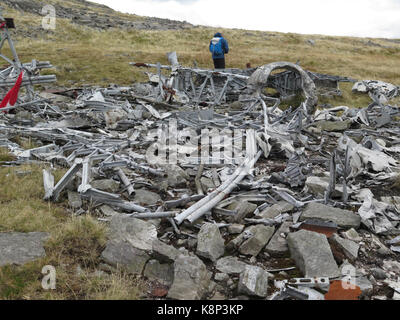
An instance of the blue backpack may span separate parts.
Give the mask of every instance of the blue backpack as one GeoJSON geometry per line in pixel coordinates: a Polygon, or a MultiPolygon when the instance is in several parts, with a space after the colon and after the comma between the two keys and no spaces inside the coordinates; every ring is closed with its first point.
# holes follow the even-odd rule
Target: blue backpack
{"type": "Polygon", "coordinates": [[[223,55],[224,53],[222,46],[222,38],[213,38],[211,42],[211,52],[215,55],[223,55]]]}

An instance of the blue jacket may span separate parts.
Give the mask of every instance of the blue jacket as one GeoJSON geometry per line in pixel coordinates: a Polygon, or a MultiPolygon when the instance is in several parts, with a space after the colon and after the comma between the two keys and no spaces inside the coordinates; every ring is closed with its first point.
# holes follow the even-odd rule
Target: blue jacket
{"type": "MultiPolygon", "coordinates": [[[[214,36],[214,38],[221,38],[222,40],[222,48],[224,52],[225,53],[219,54],[221,55],[215,54],[213,52],[213,59],[217,59],[224,58],[224,54],[228,54],[229,52],[229,46],[227,41],[223,38],[221,33],[216,33],[214,36]]],[[[211,53],[212,52],[211,49],[212,41],[210,41],[209,49],[211,53]]]]}

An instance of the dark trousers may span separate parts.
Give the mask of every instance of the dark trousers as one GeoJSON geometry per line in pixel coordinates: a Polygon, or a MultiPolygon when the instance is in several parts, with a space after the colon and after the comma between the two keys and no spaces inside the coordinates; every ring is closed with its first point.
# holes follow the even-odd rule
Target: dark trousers
{"type": "Polygon", "coordinates": [[[220,58],[212,60],[214,61],[214,65],[215,69],[225,69],[225,58],[220,58]]]}

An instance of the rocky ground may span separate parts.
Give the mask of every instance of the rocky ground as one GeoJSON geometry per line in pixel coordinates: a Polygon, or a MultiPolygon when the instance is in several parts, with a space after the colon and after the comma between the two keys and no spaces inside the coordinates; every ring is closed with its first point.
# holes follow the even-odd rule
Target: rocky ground
{"type": "MultiPolygon", "coordinates": [[[[58,18],[66,19],[76,24],[102,30],[106,30],[112,28],[133,29],[142,30],[179,30],[194,27],[189,23],[151,17],[142,17],[130,15],[123,15],[116,12],[108,7],[85,1],[78,1],[79,6],[72,6],[67,2],[59,1],[53,4],[58,18]]],[[[43,7],[49,3],[42,1],[14,0],[4,0],[4,4],[23,13],[28,13],[41,16],[43,7]]]]}

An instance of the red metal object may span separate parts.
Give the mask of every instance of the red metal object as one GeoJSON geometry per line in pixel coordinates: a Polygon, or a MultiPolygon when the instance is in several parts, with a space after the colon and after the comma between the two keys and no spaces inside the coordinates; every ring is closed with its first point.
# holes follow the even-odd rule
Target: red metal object
{"type": "Polygon", "coordinates": [[[334,234],[336,233],[338,229],[337,226],[331,223],[327,223],[322,221],[307,220],[298,228],[301,230],[305,230],[315,232],[326,235],[328,239],[329,238],[334,234]]]}
{"type": "Polygon", "coordinates": [[[18,95],[21,85],[23,77],[24,72],[21,72],[15,84],[11,90],[7,93],[3,100],[0,104],[0,109],[5,108],[7,105],[14,106],[17,101],[18,97],[18,95]]]}
{"type": "Polygon", "coordinates": [[[349,283],[342,281],[338,280],[340,281],[332,281],[331,284],[329,292],[325,295],[325,300],[339,300],[341,301],[350,300],[354,301],[359,299],[362,293],[362,292],[359,286],[349,284],[349,283]]]}

